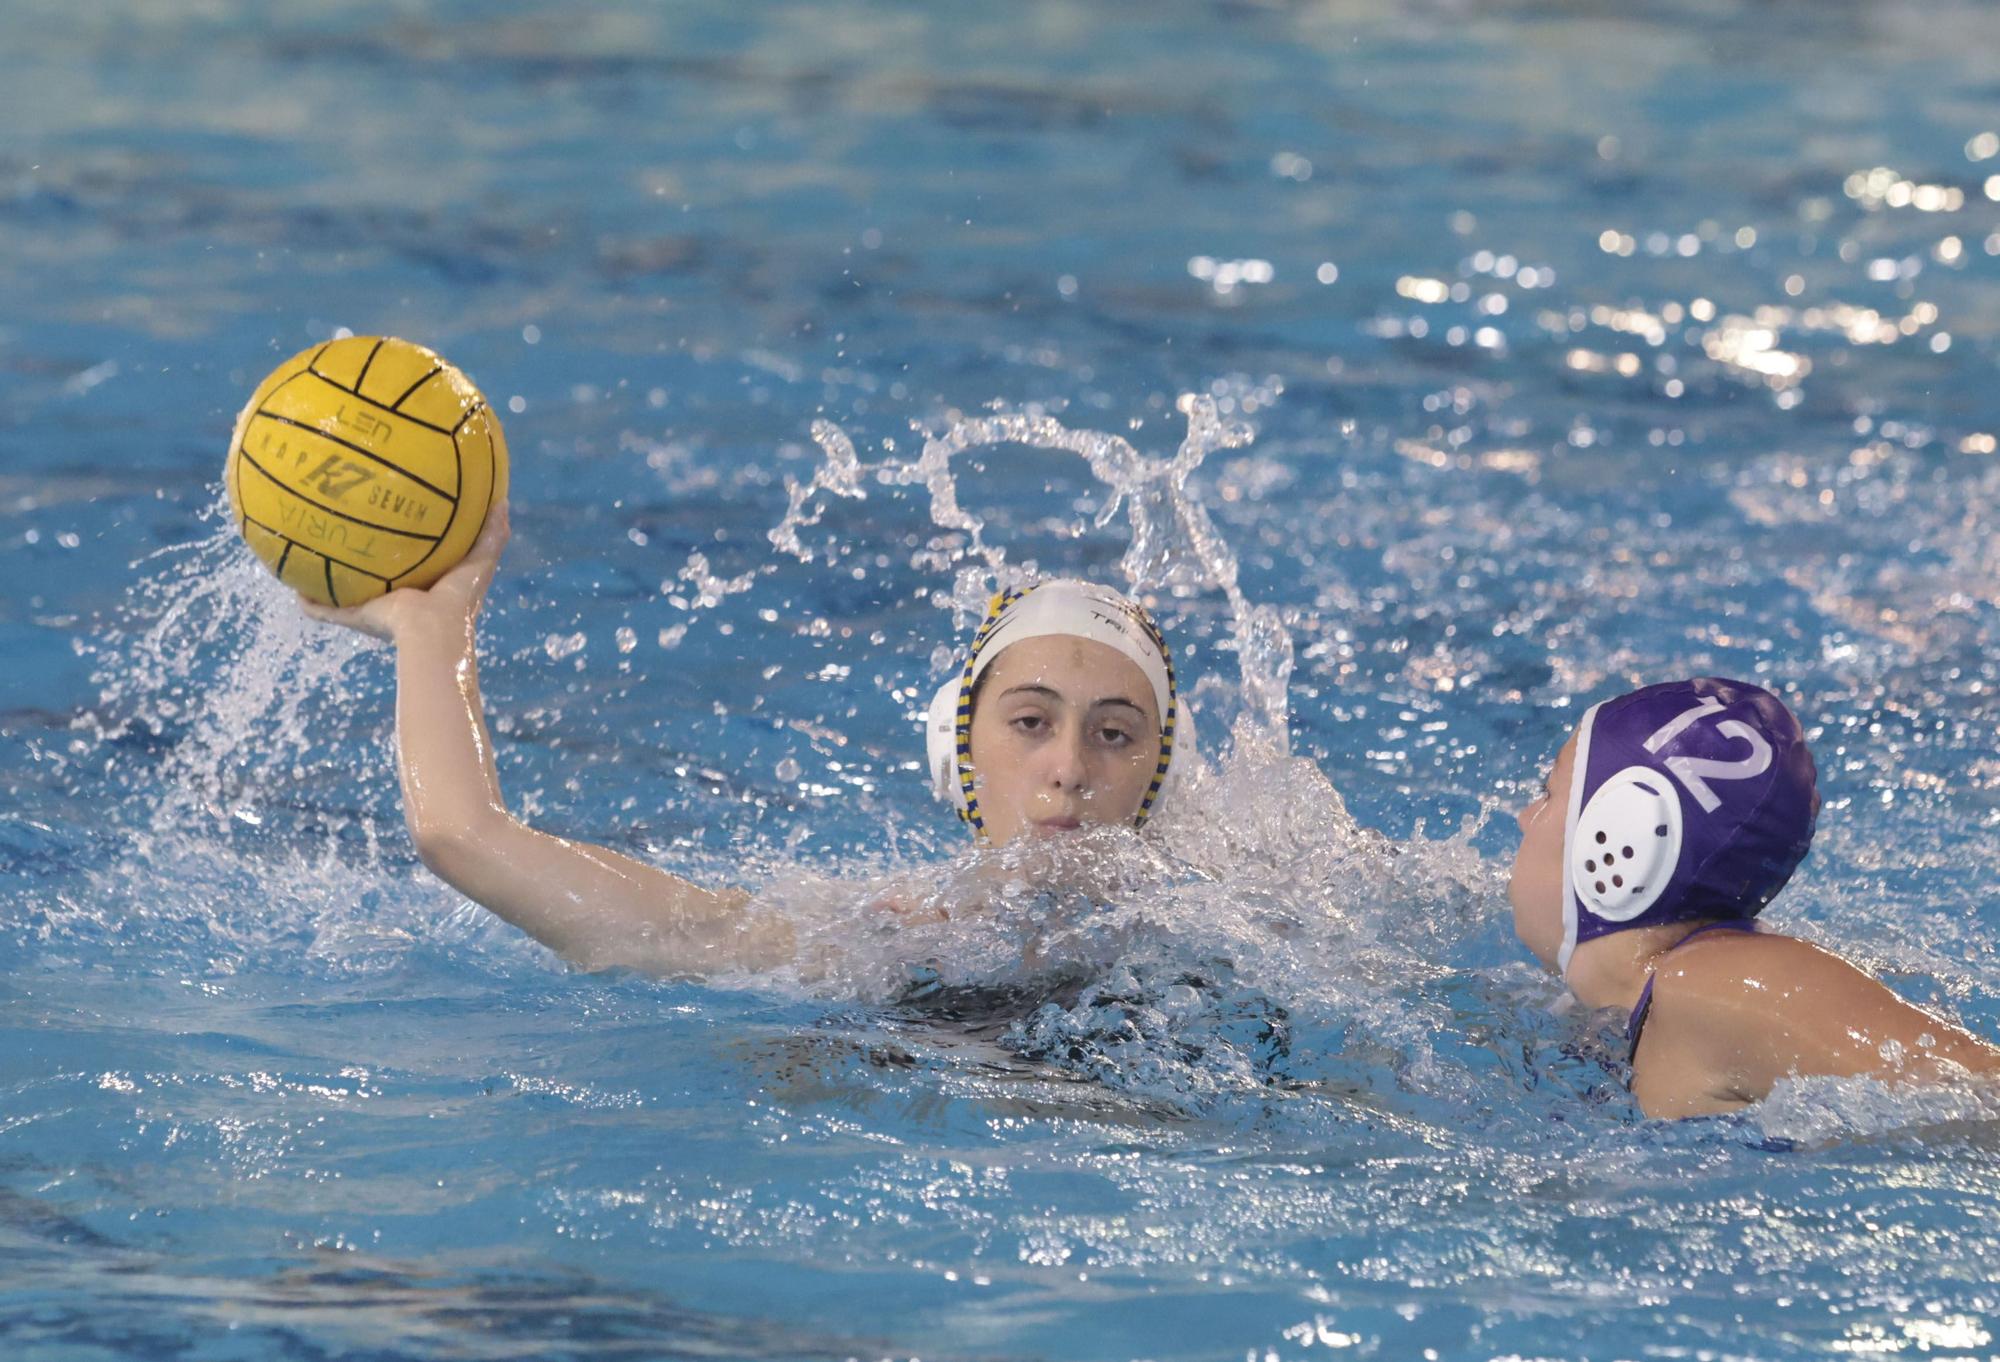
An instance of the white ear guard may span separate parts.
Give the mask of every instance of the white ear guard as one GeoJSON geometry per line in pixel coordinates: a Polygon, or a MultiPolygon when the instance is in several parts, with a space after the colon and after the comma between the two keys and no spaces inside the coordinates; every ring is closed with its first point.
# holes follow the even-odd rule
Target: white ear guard
{"type": "Polygon", "coordinates": [[[1683,832],[1683,818],[1679,798],[1661,773],[1643,766],[1630,766],[1614,774],[1593,794],[1576,819],[1568,848],[1568,877],[1575,894],[1599,919],[1620,924],[1639,917],[1663,895],[1679,862],[1683,832]]]}
{"type": "Polygon", "coordinates": [[[934,796],[964,814],[966,805],[957,768],[956,752],[958,708],[962,685],[962,676],[955,672],[940,685],[928,709],[925,723],[928,772],[934,796]]]}

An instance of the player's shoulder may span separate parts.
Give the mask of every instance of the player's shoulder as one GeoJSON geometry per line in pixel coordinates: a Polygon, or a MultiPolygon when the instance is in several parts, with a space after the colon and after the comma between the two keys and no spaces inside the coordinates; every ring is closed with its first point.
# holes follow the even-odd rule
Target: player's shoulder
{"type": "Polygon", "coordinates": [[[1790,1069],[1807,1038],[1829,1029],[1839,1031],[1842,1014],[1867,1009],[1867,993],[1881,986],[1832,952],[1797,938],[1764,931],[1708,933],[1667,953],[1656,965],[1650,1011],[1642,1053],[1635,1057],[1635,1087],[1650,1114],[1687,1114],[1728,1109],[1764,1096],[1774,1078],[1790,1069]]]}
{"type": "Polygon", "coordinates": [[[1664,1034],[1716,1062],[1731,1056],[1734,1063],[1787,1037],[1793,1046],[1828,1028],[1839,1033],[1845,1019],[1879,1010],[1885,991],[1879,982],[1834,952],[1796,937],[1762,931],[1708,934],[1668,953],[1656,966],[1651,1022],[1664,1034]]]}
{"type": "Polygon", "coordinates": [[[1743,1009],[1767,1012],[1783,1007],[1787,1000],[1810,996],[1822,998],[1872,984],[1871,978],[1835,953],[1805,940],[1775,932],[1709,932],[1667,952],[1655,966],[1654,1007],[1666,1014],[1692,1009],[1718,1011],[1725,1016],[1743,1009]]]}
{"type": "Polygon", "coordinates": [[[1668,951],[1655,967],[1656,994],[1668,993],[1694,997],[1718,991],[1732,996],[1747,987],[1764,997],[1793,985],[1836,986],[1846,980],[1869,981],[1869,977],[1838,954],[1805,940],[1774,931],[1708,932],[1668,951]]]}

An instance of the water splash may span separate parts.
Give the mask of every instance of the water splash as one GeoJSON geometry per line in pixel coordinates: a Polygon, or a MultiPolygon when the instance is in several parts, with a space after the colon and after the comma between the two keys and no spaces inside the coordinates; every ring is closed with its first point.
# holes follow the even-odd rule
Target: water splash
{"type": "MultiPolygon", "coordinates": [[[[863,500],[878,488],[915,491],[947,539],[951,585],[932,598],[970,616],[991,590],[1026,576],[957,491],[955,459],[969,451],[1013,444],[1075,454],[1106,489],[1095,523],[1130,529],[1120,568],[1132,591],[1181,598],[1212,591],[1226,600],[1245,704],[1227,760],[1199,771],[1182,806],[1158,819],[1163,841],[1112,828],[1069,847],[970,851],[944,868],[847,860],[828,871],[801,862],[789,838],[738,845],[736,871],[764,886],[753,912],[784,916],[802,943],[796,968],[741,981],[753,988],[864,1002],[979,1031],[1015,1064],[1091,1078],[1095,1084],[1182,1111],[1319,1085],[1349,1091],[1383,1083],[1439,1094],[1475,1090],[1478,1080],[1439,1043],[1466,1010],[1447,967],[1425,968],[1479,928],[1494,897],[1494,874],[1471,848],[1477,821],[1447,840],[1399,843],[1361,827],[1321,771],[1289,753],[1285,696],[1293,649],[1283,618],[1242,591],[1236,554],[1200,501],[1192,480],[1212,453],[1250,444],[1251,428],[1208,394],[1181,402],[1188,429],[1170,458],[1150,457],[1121,436],[1069,427],[1044,412],[988,413],[932,432],[914,458],[865,464],[843,431],[822,422],[812,432],[824,458],[809,481],[792,481],[773,549],[811,560],[804,535],[832,499],[863,500]]],[[[221,524],[211,538],[165,553],[93,650],[101,703],[82,721],[104,785],[145,791],[113,815],[126,847],[71,908],[68,925],[84,937],[120,930],[96,904],[132,905],[162,967],[230,971],[287,956],[341,973],[392,968],[421,941],[476,939],[480,950],[527,962],[541,953],[417,869],[402,838],[388,738],[387,675],[368,640],[306,622],[221,524]]],[[[666,584],[690,610],[741,610],[775,563],[725,578],[697,551],[666,584]]]]}
{"type": "Polygon", "coordinates": [[[349,668],[358,658],[379,658],[380,646],[359,634],[314,623],[247,553],[218,501],[210,511],[214,534],[158,551],[117,611],[84,646],[99,702],[75,716],[72,782],[91,799],[105,847],[86,867],[81,891],[62,890],[42,907],[51,925],[81,941],[107,935],[155,948],[133,968],[233,973],[249,963],[299,955],[342,973],[395,967],[413,941],[447,923],[446,936],[492,930],[448,890],[418,873],[401,835],[382,668],[349,668]]]}
{"type": "Polygon", "coordinates": [[[1817,1146],[1839,1141],[1919,1134],[1941,1139],[1955,1130],[1986,1128],[1982,1138],[1990,1139],[1994,1121],[2000,1121],[2000,1085],[1970,1077],[1948,1084],[1896,1087],[1872,1078],[1817,1077],[1781,1079],[1767,1099],[1753,1108],[1752,1118],[1766,1140],[1817,1146]]]}
{"type": "Polygon", "coordinates": [[[1132,593],[1184,599],[1212,591],[1226,600],[1241,708],[1224,760],[1201,766],[1182,799],[1155,821],[1157,841],[1100,829],[1063,851],[1012,846],[966,854],[946,876],[913,884],[888,875],[860,896],[875,909],[875,928],[855,932],[852,893],[787,890],[781,911],[798,923],[825,971],[805,987],[955,1011],[986,997],[1007,1051],[1185,1111],[1285,1088],[1353,1092],[1385,1086],[1473,1100],[1481,1085],[1451,1043],[1469,1016],[1490,1015],[1489,1031],[1510,1030],[1513,994],[1468,1003],[1462,973],[1443,963],[1492,916],[1502,877],[1472,846],[1494,809],[1490,802],[1448,838],[1397,841],[1359,825],[1332,782],[1312,762],[1290,756],[1287,691],[1295,654],[1285,618],[1243,591],[1237,555],[1202,503],[1193,479],[1212,453],[1249,446],[1254,432],[1220,391],[1180,398],[1187,429],[1170,457],[1152,457],[1118,434],[1070,427],[1040,408],[964,417],[927,432],[915,456],[864,462],[847,432],[826,420],[812,426],[823,460],[810,481],[788,481],[788,510],[769,536],[775,548],[807,562],[817,556],[800,531],[821,521],[832,499],[867,500],[873,487],[916,490],[940,531],[909,560],[917,572],[950,571],[952,584],[932,595],[965,628],[993,591],[1034,578],[959,494],[959,459],[970,451],[1019,446],[1076,455],[1104,490],[1093,524],[1102,531],[1122,520],[1129,537],[1119,568],[1132,593]]]}
{"type": "Polygon", "coordinates": [[[799,964],[785,976],[803,992],[911,1009],[932,1020],[991,1034],[1007,1052],[1185,1112],[1298,1087],[1368,1088],[1363,1068],[1391,1087],[1464,1098],[1480,1088],[1447,1041],[1468,1019],[1511,1006],[1456,997],[1464,980],[1446,961],[1487,921],[1499,874],[1471,845],[1475,824],[1444,840],[1395,841],[1357,827],[1327,780],[1311,763],[1291,758],[1257,764],[1228,762],[1199,812],[1164,840],[1116,827],[1090,829],[1070,839],[970,849],[945,867],[885,871],[870,881],[790,874],[769,878],[756,910],[784,918],[799,934],[799,964]]]}
{"type": "Polygon", "coordinates": [[[151,776],[161,797],[151,805],[147,832],[164,836],[204,824],[212,832],[251,817],[245,794],[274,779],[297,780],[312,733],[325,729],[314,712],[345,700],[337,679],[348,661],[371,647],[360,635],[327,629],[308,620],[243,553],[233,530],[155,554],[165,570],[138,582],[118,616],[91,644],[94,683],[100,688],[98,707],[78,717],[77,726],[108,751],[104,775],[116,784],[125,760],[121,747],[162,747],[166,754],[151,776]]]}
{"type": "Polygon", "coordinates": [[[775,548],[809,562],[813,556],[798,534],[824,515],[823,494],[864,500],[866,477],[886,486],[921,488],[928,497],[932,524],[964,537],[946,552],[944,564],[954,569],[953,585],[937,602],[954,609],[960,629],[978,616],[992,592],[1032,580],[1034,573],[1009,562],[1006,546],[987,542],[985,520],[961,504],[952,461],[971,450],[1016,445],[1075,454],[1108,492],[1094,523],[1103,530],[1123,509],[1131,537],[1119,567],[1132,593],[1185,597],[1209,590],[1222,592],[1228,603],[1246,716],[1235,736],[1240,747],[1278,758],[1290,751],[1287,691],[1294,662],[1292,639],[1276,607],[1251,602],[1240,586],[1238,557],[1191,488],[1191,478],[1212,453],[1247,446],[1255,436],[1248,422],[1225,415],[1212,394],[1187,394],[1177,404],[1187,423],[1186,434],[1171,458],[1149,457],[1120,435],[1069,427],[1042,411],[1006,412],[957,420],[926,437],[916,458],[864,464],[847,434],[828,420],[815,421],[811,431],[824,460],[809,483],[787,479],[788,509],[769,537],[775,548]]]}
{"type": "MultiPolygon", "coordinates": [[[[692,550],[676,577],[661,581],[660,592],[670,606],[687,613],[687,618],[659,630],[658,641],[661,648],[676,648],[684,640],[696,616],[701,612],[715,609],[731,596],[750,591],[759,578],[771,571],[770,565],[760,565],[733,577],[725,578],[715,573],[707,556],[699,550],[692,550]]],[[[631,650],[621,639],[621,649],[631,650]]]]}

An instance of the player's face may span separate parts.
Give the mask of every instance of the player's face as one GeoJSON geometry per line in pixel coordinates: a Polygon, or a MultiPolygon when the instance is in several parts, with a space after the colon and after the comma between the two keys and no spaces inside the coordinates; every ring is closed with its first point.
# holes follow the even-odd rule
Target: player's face
{"type": "Polygon", "coordinates": [[[1563,893],[1562,870],[1563,843],[1576,746],[1574,734],[1558,752],[1541,791],[1516,814],[1523,837],[1512,866],[1509,893],[1517,936],[1550,970],[1555,968],[1563,937],[1563,893]]]}
{"type": "Polygon", "coordinates": [[[1160,721],[1152,688],[1140,668],[1117,650],[1092,640],[1045,635],[1009,645],[986,670],[971,724],[971,756],[981,817],[990,842],[1001,845],[1023,836],[1058,837],[1093,824],[1128,824],[1135,818],[1153,777],[1160,753],[1160,721]]]}

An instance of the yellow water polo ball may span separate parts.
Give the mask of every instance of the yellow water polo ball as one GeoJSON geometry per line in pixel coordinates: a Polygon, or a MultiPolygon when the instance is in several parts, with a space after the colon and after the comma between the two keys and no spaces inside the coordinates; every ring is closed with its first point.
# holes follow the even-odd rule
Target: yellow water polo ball
{"type": "Polygon", "coordinates": [[[223,477],[232,512],[241,533],[258,558],[283,582],[318,603],[343,606],[358,604],[396,588],[428,586],[462,559],[479,533],[490,507],[505,497],[508,461],[502,427],[480,391],[455,367],[424,346],[393,338],[348,336],[307,349],[278,366],[258,387],[236,422],[223,477]]]}

